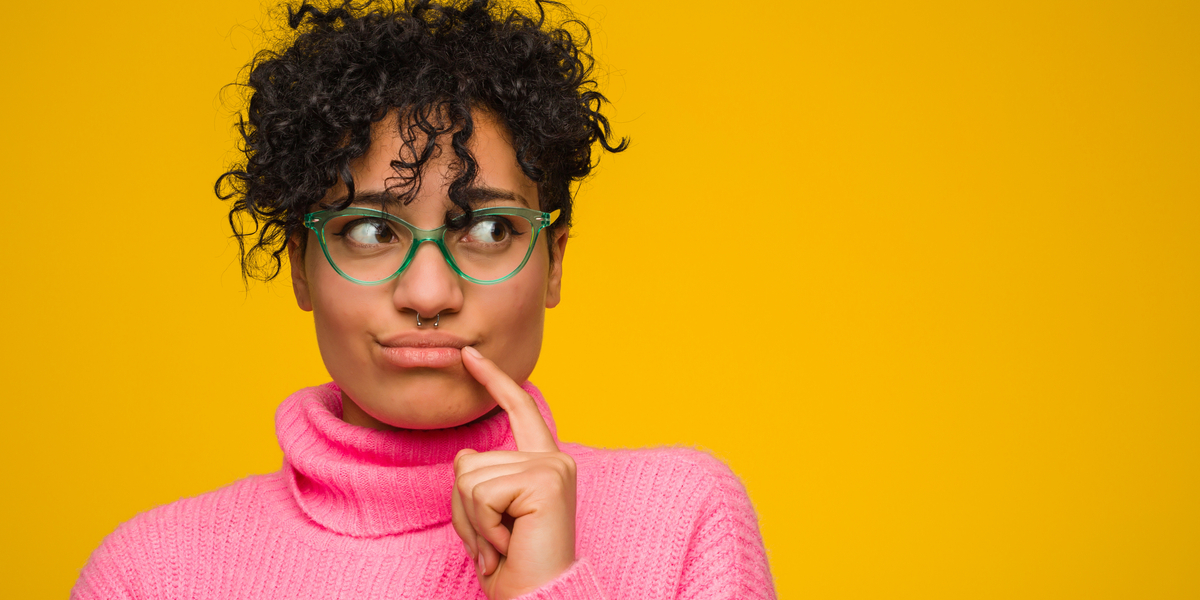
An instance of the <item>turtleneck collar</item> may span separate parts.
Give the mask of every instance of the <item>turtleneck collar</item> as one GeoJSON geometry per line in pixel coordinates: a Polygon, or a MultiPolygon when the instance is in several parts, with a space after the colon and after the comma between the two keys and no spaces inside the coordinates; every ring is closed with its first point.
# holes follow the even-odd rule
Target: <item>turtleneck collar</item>
{"type": "MultiPolygon", "coordinates": [[[[325,529],[356,537],[379,537],[424,529],[450,521],[454,455],[464,447],[482,451],[516,449],[507,415],[503,411],[476,423],[450,429],[382,431],[351,425],[341,420],[341,390],[335,383],[330,383],[297,391],[283,402],[276,413],[277,434],[285,459],[284,469],[293,495],[303,512],[325,529]]],[[[536,387],[527,382],[521,385],[533,398],[557,441],[557,431],[547,404],[536,387]]]]}

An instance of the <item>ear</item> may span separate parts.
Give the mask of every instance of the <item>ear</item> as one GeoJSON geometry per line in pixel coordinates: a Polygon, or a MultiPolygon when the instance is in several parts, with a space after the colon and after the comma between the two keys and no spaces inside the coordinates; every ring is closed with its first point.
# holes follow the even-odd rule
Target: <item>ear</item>
{"type": "MultiPolygon", "coordinates": [[[[287,243],[288,256],[293,287],[294,292],[298,306],[305,311],[312,311],[312,303],[305,268],[304,251],[301,244],[301,239],[298,235],[290,238],[287,243]]],[[[306,231],[299,235],[307,235],[306,231]]]]}
{"type": "Polygon", "coordinates": [[[563,227],[548,238],[548,242],[553,249],[552,259],[549,268],[549,276],[545,308],[553,308],[561,301],[562,268],[569,231],[567,227],[563,227]]]}

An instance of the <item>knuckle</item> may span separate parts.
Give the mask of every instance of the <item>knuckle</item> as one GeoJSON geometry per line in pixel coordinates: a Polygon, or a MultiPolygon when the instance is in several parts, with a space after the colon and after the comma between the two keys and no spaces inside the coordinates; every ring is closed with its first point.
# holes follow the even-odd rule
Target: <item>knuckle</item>
{"type": "Polygon", "coordinates": [[[562,471],[557,467],[551,466],[551,467],[538,470],[538,487],[550,492],[555,493],[561,492],[566,487],[567,479],[562,471]]]}
{"type": "Polygon", "coordinates": [[[576,465],[573,459],[567,455],[559,453],[546,458],[543,464],[546,470],[553,472],[558,477],[565,480],[570,480],[574,478],[574,474],[576,470],[576,465]]]}
{"type": "Polygon", "coordinates": [[[573,457],[565,453],[559,452],[557,456],[563,468],[565,473],[576,473],[577,465],[573,457]]]}
{"type": "Polygon", "coordinates": [[[474,482],[473,484],[470,477],[462,476],[455,481],[456,490],[457,489],[461,498],[466,499],[473,497],[474,482]]]}
{"type": "Polygon", "coordinates": [[[474,506],[476,515],[485,515],[492,510],[488,501],[489,497],[485,492],[481,494],[476,494],[470,499],[474,506]]]}
{"type": "Polygon", "coordinates": [[[464,448],[456,453],[453,463],[456,472],[462,469],[467,461],[469,456],[476,453],[474,450],[464,448]]]}

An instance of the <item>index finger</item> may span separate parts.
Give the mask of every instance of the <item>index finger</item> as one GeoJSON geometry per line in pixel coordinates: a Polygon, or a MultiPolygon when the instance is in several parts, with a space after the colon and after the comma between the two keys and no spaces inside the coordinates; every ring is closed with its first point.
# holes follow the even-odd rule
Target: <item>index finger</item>
{"type": "Polygon", "coordinates": [[[559,449],[533,398],[496,365],[472,347],[468,346],[462,349],[463,363],[469,373],[484,386],[501,407],[508,415],[518,450],[525,452],[557,452],[559,449]]]}

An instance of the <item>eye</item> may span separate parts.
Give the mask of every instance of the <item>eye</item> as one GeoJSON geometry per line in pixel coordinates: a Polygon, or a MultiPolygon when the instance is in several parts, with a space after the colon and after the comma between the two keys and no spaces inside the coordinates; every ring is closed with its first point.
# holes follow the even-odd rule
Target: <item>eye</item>
{"type": "Polygon", "coordinates": [[[351,222],[345,226],[340,234],[354,243],[362,245],[373,245],[395,243],[398,239],[394,232],[385,220],[376,218],[362,218],[351,222]]]}
{"type": "Polygon", "coordinates": [[[507,220],[499,218],[485,218],[471,226],[467,233],[467,239],[480,243],[489,244],[495,244],[507,241],[511,234],[511,227],[507,220]]]}

